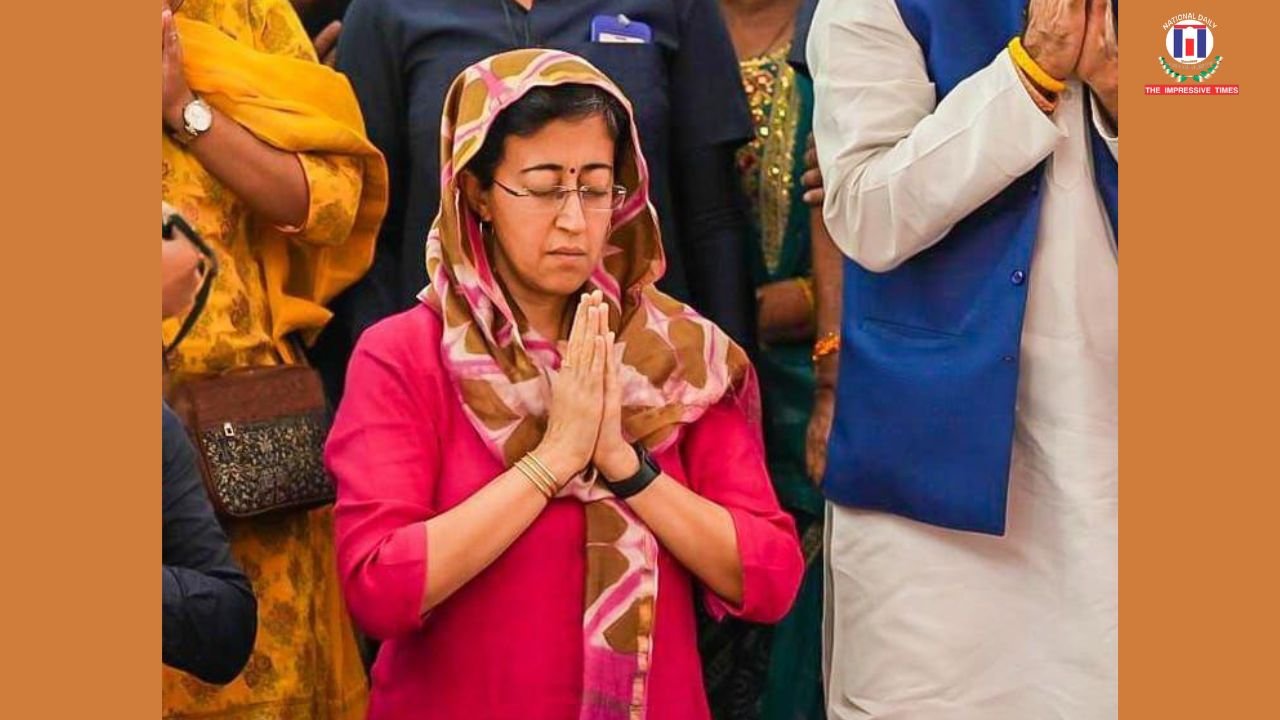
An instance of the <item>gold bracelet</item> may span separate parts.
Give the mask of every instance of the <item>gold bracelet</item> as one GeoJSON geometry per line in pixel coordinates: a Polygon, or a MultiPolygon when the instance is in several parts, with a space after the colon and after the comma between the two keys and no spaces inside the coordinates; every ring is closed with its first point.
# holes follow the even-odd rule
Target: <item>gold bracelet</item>
{"type": "Polygon", "coordinates": [[[559,490],[561,485],[554,474],[549,471],[545,464],[542,463],[539,458],[531,453],[527,453],[526,456],[532,467],[539,472],[550,492],[550,497],[555,497],[559,490]]]}
{"type": "Polygon", "coordinates": [[[532,467],[525,458],[521,458],[513,466],[523,474],[537,490],[541,494],[548,500],[552,497],[550,489],[546,486],[545,482],[532,467]]]}
{"type": "Polygon", "coordinates": [[[1020,36],[1015,36],[1009,43],[1008,47],[1011,57],[1016,65],[1023,70],[1031,81],[1051,93],[1061,93],[1066,87],[1065,83],[1049,75],[1027,52],[1022,44],[1020,36]]]}
{"type": "Polygon", "coordinates": [[[552,489],[552,496],[556,493],[560,485],[558,478],[547,467],[533,452],[529,452],[525,456],[541,474],[543,478],[552,489]]]}
{"type": "Polygon", "coordinates": [[[817,307],[811,279],[804,277],[796,277],[795,279],[805,297],[811,316],[816,315],[817,307]]]}
{"type": "Polygon", "coordinates": [[[816,341],[813,346],[812,361],[816,363],[822,358],[835,353],[839,351],[841,337],[839,333],[833,332],[828,332],[816,341]]]}
{"type": "Polygon", "coordinates": [[[515,462],[513,467],[523,474],[529,481],[546,499],[550,500],[553,494],[550,488],[546,487],[545,482],[530,465],[526,458],[522,458],[515,462]]]}

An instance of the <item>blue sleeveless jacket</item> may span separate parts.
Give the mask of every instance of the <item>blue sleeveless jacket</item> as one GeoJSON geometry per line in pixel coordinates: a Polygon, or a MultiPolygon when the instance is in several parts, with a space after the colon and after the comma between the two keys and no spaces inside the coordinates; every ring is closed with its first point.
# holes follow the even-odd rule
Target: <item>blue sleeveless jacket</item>
{"type": "MultiPolygon", "coordinates": [[[[875,274],[846,259],[844,273],[842,335],[837,403],[823,488],[826,498],[838,504],[889,512],[944,527],[994,534],[1004,533],[1023,317],[1040,210],[1043,162],[956,225],[940,242],[887,273],[875,274]]],[[[921,48],[939,101],[964,79],[991,63],[1012,37],[1022,32],[1024,0],[897,0],[901,16],[921,48]]],[[[1088,117],[1095,181],[1118,238],[1117,164],[1088,117]]]]}

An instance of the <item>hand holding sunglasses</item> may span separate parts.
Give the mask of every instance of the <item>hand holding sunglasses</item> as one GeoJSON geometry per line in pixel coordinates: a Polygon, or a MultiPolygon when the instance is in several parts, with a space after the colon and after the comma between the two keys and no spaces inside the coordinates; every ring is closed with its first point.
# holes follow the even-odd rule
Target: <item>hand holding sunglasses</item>
{"type": "Polygon", "coordinates": [[[205,305],[218,267],[216,256],[185,219],[176,213],[170,213],[162,222],[162,316],[166,317],[181,314],[183,310],[189,308],[177,334],[169,345],[163,348],[164,355],[170,353],[190,331],[205,305]]]}

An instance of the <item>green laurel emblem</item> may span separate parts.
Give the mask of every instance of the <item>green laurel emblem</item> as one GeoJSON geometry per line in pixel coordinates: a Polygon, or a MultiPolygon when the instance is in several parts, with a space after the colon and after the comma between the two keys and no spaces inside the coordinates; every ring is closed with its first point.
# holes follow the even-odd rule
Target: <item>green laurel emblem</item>
{"type": "Polygon", "coordinates": [[[1176,80],[1180,83],[1192,79],[1198,82],[1202,82],[1215,73],[1222,59],[1221,55],[1215,57],[1213,63],[1202,71],[1191,75],[1181,74],[1172,68],[1163,56],[1159,56],[1159,61],[1165,73],[1176,80]]]}

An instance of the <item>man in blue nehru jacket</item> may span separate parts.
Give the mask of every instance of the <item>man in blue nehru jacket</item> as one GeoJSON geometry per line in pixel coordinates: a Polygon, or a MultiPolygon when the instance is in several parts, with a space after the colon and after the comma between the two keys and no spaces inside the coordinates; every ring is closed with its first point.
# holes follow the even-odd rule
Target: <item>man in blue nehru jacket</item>
{"type": "Polygon", "coordinates": [[[828,714],[831,719],[972,720],[1105,719],[1117,715],[1117,531],[1118,41],[1112,1],[1102,0],[948,0],[821,0],[811,28],[807,53],[816,91],[814,130],[826,191],[824,218],[846,260],[838,397],[823,488],[827,501],[826,665],[828,714]]]}

